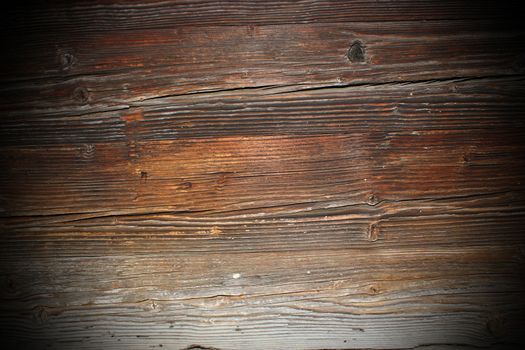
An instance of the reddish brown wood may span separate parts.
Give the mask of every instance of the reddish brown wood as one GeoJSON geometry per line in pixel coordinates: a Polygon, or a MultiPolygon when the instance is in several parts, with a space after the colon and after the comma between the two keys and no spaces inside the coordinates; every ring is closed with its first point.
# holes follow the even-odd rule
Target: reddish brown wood
{"type": "Polygon", "coordinates": [[[524,346],[525,176],[525,130],[524,29],[511,15],[514,7],[493,1],[475,5],[461,1],[227,1],[121,1],[61,2],[5,11],[7,53],[1,54],[0,112],[0,323],[4,341],[14,348],[57,349],[471,349],[518,349],[524,346]]]}

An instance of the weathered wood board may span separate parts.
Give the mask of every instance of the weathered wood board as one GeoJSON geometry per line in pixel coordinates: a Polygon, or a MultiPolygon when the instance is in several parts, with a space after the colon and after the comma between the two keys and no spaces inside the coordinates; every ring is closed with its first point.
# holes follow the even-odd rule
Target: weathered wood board
{"type": "Polygon", "coordinates": [[[117,1],[61,2],[5,9],[0,80],[0,325],[4,342],[20,349],[78,349],[518,349],[525,346],[525,69],[525,33],[514,4],[489,1],[475,5],[464,1],[166,1],[117,1]]]}

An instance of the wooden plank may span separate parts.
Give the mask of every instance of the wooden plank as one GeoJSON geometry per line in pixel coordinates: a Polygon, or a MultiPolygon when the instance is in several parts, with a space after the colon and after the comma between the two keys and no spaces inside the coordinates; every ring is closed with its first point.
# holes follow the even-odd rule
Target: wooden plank
{"type": "Polygon", "coordinates": [[[508,19],[509,15],[519,10],[519,2],[486,0],[478,1],[476,6],[458,0],[443,0],[438,3],[431,0],[384,0],[371,3],[363,0],[331,1],[323,0],[291,1],[278,1],[236,0],[232,1],[172,0],[165,1],[151,0],[117,2],[108,0],[82,1],[53,1],[52,5],[41,3],[37,3],[30,7],[16,4],[6,7],[4,11],[7,28],[18,33],[46,32],[50,35],[67,32],[77,36],[86,30],[101,31],[119,29],[170,28],[176,25],[192,26],[215,25],[227,26],[294,23],[375,22],[419,20],[456,20],[489,18],[493,20],[508,19]]]}
{"type": "Polygon", "coordinates": [[[285,88],[267,88],[195,94],[159,98],[135,103],[130,106],[119,110],[77,115],[72,111],[58,115],[31,112],[0,120],[0,145],[36,145],[73,144],[87,159],[96,155],[95,144],[115,141],[126,142],[131,145],[137,142],[151,140],[195,139],[231,136],[323,135],[370,134],[379,144],[400,133],[412,133],[411,141],[417,142],[417,133],[435,133],[437,142],[438,132],[465,133],[470,130],[520,133],[524,128],[522,113],[525,103],[525,82],[521,76],[495,79],[481,79],[382,84],[303,90],[299,85],[285,88]]]}
{"type": "Polygon", "coordinates": [[[518,248],[430,248],[423,245],[417,248],[400,250],[378,249],[373,252],[334,250],[310,252],[229,254],[216,253],[185,255],[157,255],[154,247],[149,255],[137,255],[133,249],[120,248],[109,254],[75,259],[61,254],[61,250],[44,250],[46,257],[9,261],[12,275],[10,303],[3,306],[2,325],[22,341],[37,340],[50,348],[63,349],[66,345],[81,349],[98,347],[139,349],[150,346],[181,349],[192,344],[232,349],[244,349],[248,343],[256,349],[273,347],[321,348],[411,347],[420,344],[469,344],[479,346],[518,339],[521,329],[516,322],[516,313],[523,309],[523,303],[517,300],[522,288],[520,281],[523,264],[518,248]],[[417,333],[407,338],[405,329],[418,329],[417,333]],[[39,275],[38,284],[32,281],[39,275]]]}
{"type": "Polygon", "coordinates": [[[21,45],[5,56],[1,110],[13,117],[41,114],[81,113],[129,107],[130,103],[163,96],[193,92],[267,86],[298,85],[305,87],[318,86],[338,86],[361,84],[466,78],[522,74],[525,49],[525,32],[510,23],[503,23],[494,28],[494,22],[434,21],[386,22],[380,26],[372,23],[261,26],[256,27],[180,27],[165,29],[88,33],[79,38],[68,34],[57,39],[48,37],[46,33],[35,34],[26,45],[21,45]],[[349,48],[357,43],[362,46],[363,61],[351,62],[348,57],[349,48]]]}
{"type": "Polygon", "coordinates": [[[511,164],[508,160],[518,158],[524,149],[513,144],[498,145],[502,136],[481,133],[466,142],[465,134],[452,134],[447,145],[443,146],[443,134],[428,133],[424,135],[396,135],[391,146],[385,150],[377,146],[374,139],[356,135],[297,138],[279,137],[226,138],[217,140],[148,142],[129,148],[128,144],[98,145],[96,158],[86,160],[75,146],[7,150],[5,159],[24,159],[18,163],[10,161],[9,172],[2,175],[3,211],[9,215],[44,215],[66,213],[88,213],[122,211],[133,213],[163,211],[208,212],[257,209],[307,203],[341,201],[347,205],[366,203],[373,205],[379,201],[467,195],[516,190],[520,189],[523,179],[523,162],[511,164]],[[421,140],[421,147],[405,146],[406,138],[421,140]],[[140,157],[133,158],[136,146],[141,150],[140,157]],[[39,164],[38,170],[33,170],[34,163],[39,164]]]}
{"type": "Polygon", "coordinates": [[[468,197],[395,201],[385,201],[375,206],[361,205],[346,205],[336,202],[307,203],[284,207],[274,207],[217,214],[193,213],[148,213],[136,214],[112,212],[3,219],[4,230],[10,234],[3,237],[2,243],[11,248],[10,257],[23,259],[28,255],[34,257],[49,250],[56,251],[71,257],[113,254],[115,250],[130,249],[137,255],[166,255],[223,253],[313,251],[321,249],[370,250],[374,251],[379,248],[400,249],[429,246],[436,247],[490,247],[511,245],[523,237],[520,229],[524,211],[523,192],[514,193],[478,195],[468,197]]]}

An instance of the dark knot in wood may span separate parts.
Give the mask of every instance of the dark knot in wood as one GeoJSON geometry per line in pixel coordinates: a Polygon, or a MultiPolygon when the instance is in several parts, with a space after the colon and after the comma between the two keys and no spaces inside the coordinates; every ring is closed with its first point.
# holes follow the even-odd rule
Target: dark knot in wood
{"type": "Polygon", "coordinates": [[[91,100],[90,99],[89,93],[86,88],[82,87],[77,87],[73,92],[73,99],[78,103],[82,105],[89,104],[87,103],[91,100]]]}
{"type": "Polygon", "coordinates": [[[354,63],[358,63],[365,62],[365,49],[363,45],[360,41],[355,41],[350,47],[347,53],[347,56],[350,62],[354,63]]]}
{"type": "Polygon", "coordinates": [[[59,58],[60,68],[64,71],[66,71],[70,69],[76,64],[77,60],[75,56],[70,52],[66,51],[64,51],[59,53],[59,58]]]}

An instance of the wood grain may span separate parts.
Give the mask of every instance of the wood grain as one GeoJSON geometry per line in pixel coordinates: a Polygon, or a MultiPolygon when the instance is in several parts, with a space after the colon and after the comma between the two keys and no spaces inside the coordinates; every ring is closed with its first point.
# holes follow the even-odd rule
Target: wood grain
{"type": "Polygon", "coordinates": [[[109,1],[43,2],[32,8],[18,6],[4,11],[5,52],[0,57],[0,239],[0,327],[3,341],[14,348],[43,349],[320,349],[518,349],[524,346],[525,301],[525,170],[525,30],[512,13],[516,4],[490,1],[475,5],[461,1],[206,1],[109,1]]]}
{"type": "Polygon", "coordinates": [[[444,81],[428,81],[413,83],[366,84],[358,86],[331,86],[308,90],[301,86],[246,89],[171,96],[136,102],[117,110],[77,114],[75,110],[60,114],[25,113],[0,120],[0,146],[19,145],[29,146],[74,144],[78,147],[87,147],[85,156],[95,157],[95,143],[114,142],[125,142],[129,144],[149,140],[175,140],[233,136],[290,136],[362,134],[373,134],[378,146],[397,134],[410,134],[415,141],[418,133],[438,133],[442,130],[458,133],[465,133],[473,129],[498,133],[492,126],[500,127],[508,132],[519,133],[523,128],[522,110],[525,103],[525,82],[521,76],[486,79],[451,79],[444,81]]]}
{"type": "Polygon", "coordinates": [[[126,108],[135,102],[166,96],[203,91],[291,85],[298,87],[340,86],[373,83],[394,83],[515,75],[524,73],[525,32],[511,22],[496,25],[491,21],[467,22],[455,21],[403,22],[389,22],[379,26],[373,23],[223,27],[180,27],[161,29],[107,32],[87,32],[79,38],[66,33],[58,38],[49,37],[45,32],[33,34],[30,42],[5,55],[3,80],[10,83],[1,88],[2,110],[14,117],[36,114],[52,115],[72,113],[76,115],[104,110],[126,108]],[[346,54],[354,42],[362,43],[364,54],[364,62],[350,62],[346,54]]]}
{"type": "Polygon", "coordinates": [[[224,253],[157,255],[155,248],[148,254],[138,254],[132,249],[114,249],[113,253],[102,256],[73,258],[55,253],[12,266],[10,270],[21,280],[12,278],[13,291],[3,314],[7,316],[20,315],[5,327],[18,338],[43,341],[51,347],[62,348],[66,342],[77,348],[142,348],[149,346],[182,348],[196,343],[204,346],[242,348],[248,344],[257,349],[285,346],[292,342],[298,347],[408,347],[423,343],[468,344],[480,346],[503,339],[510,341],[518,337],[521,330],[516,321],[517,296],[523,291],[516,281],[522,272],[522,260],[516,260],[520,253],[514,248],[425,248],[399,250],[377,249],[373,251],[321,250],[309,252],[222,254],[224,253]],[[409,338],[399,329],[417,329],[418,333],[409,338]],[[32,276],[39,276],[39,284],[32,283],[32,276]],[[18,292],[18,283],[23,286],[24,293],[18,292]]]}
{"type": "Polygon", "coordinates": [[[57,32],[66,32],[77,35],[87,28],[91,30],[104,31],[120,29],[166,28],[174,25],[193,26],[218,25],[223,26],[285,24],[295,23],[378,22],[418,20],[508,19],[510,11],[519,11],[519,1],[506,1],[482,0],[474,7],[468,2],[453,0],[445,0],[438,2],[430,0],[408,0],[371,2],[360,0],[339,1],[319,0],[294,1],[286,0],[273,1],[239,0],[228,1],[176,0],[160,1],[156,0],[124,1],[119,2],[110,0],[82,1],[55,1],[51,5],[47,3],[37,3],[31,8],[13,4],[5,8],[5,17],[8,22],[7,29],[31,33],[38,30],[45,31],[50,35],[57,32]]]}

